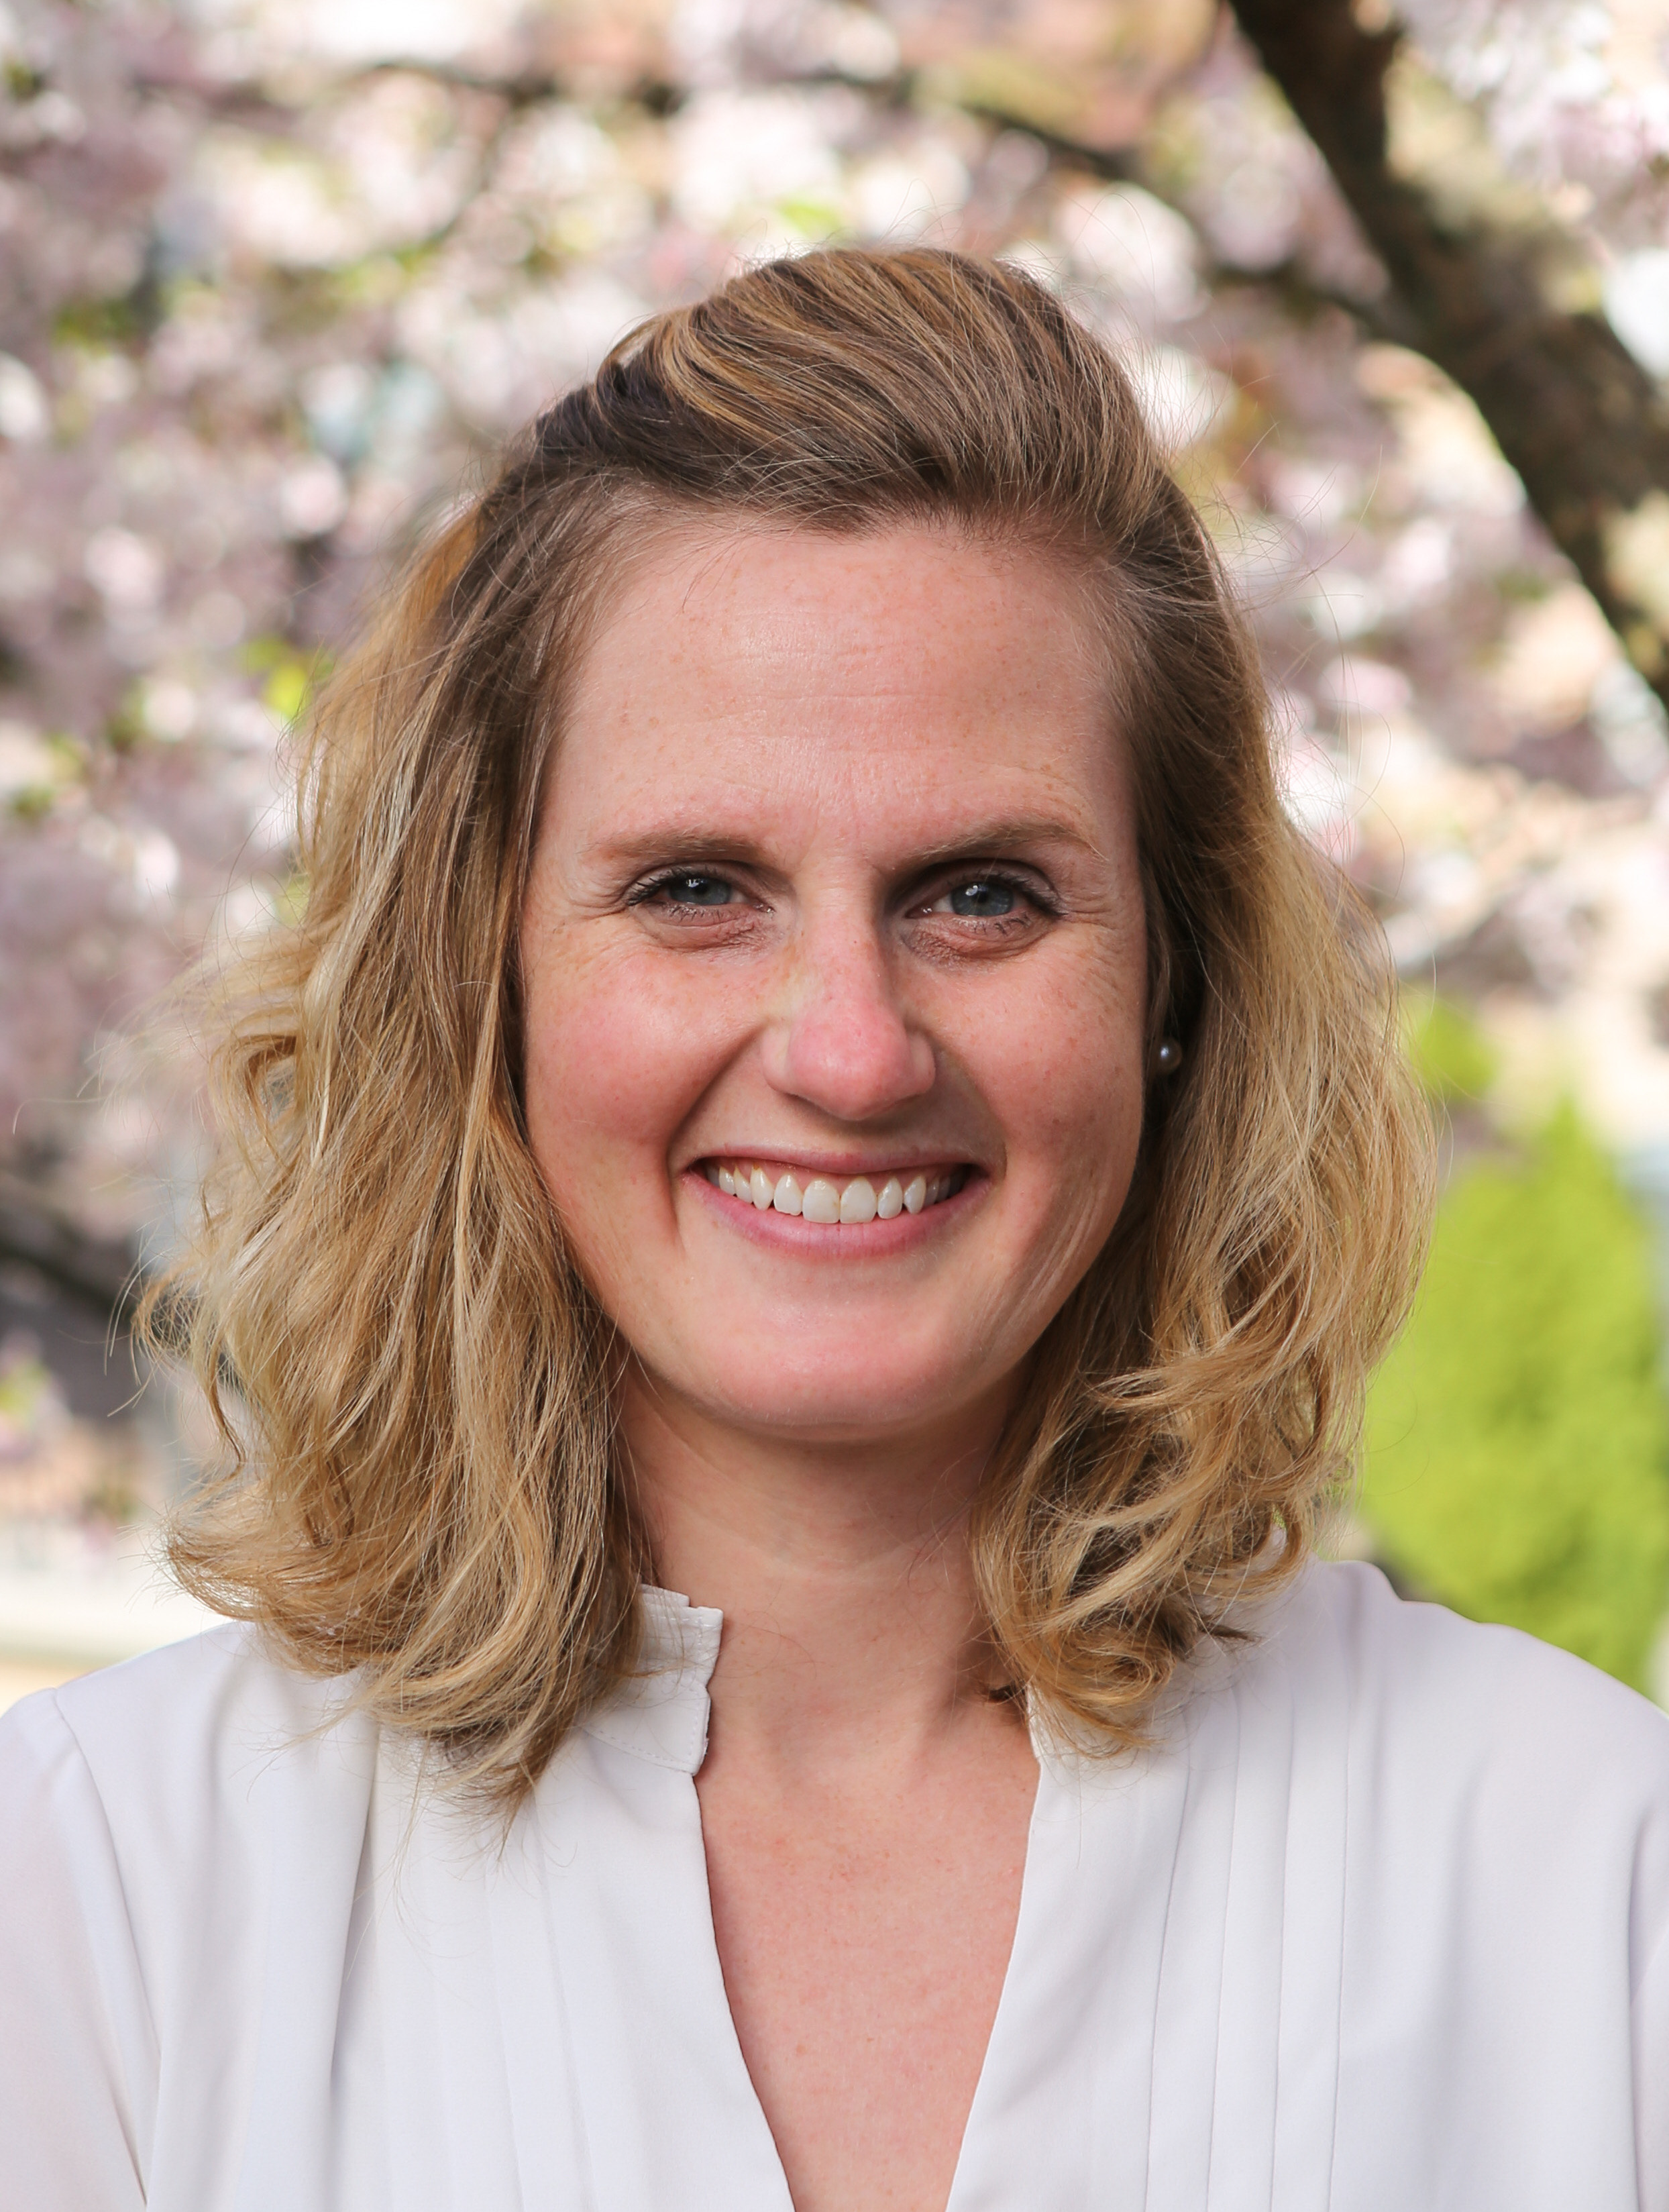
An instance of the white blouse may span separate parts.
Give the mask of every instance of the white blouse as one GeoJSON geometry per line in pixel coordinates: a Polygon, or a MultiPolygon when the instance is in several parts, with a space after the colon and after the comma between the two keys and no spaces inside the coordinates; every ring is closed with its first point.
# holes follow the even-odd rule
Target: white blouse
{"type": "MultiPolygon", "coordinates": [[[[408,1753],[229,1626],[24,1702],[0,1726],[0,2206],[21,2212],[792,2212],[783,2171],[735,2037],[714,1942],[696,1792],[720,1618],[658,1590],[645,1594],[657,1671],[615,1698],[559,1753],[502,1844],[415,1780],[408,1753]]],[[[1371,1569],[1314,1565],[1263,1617],[1258,1640],[1196,1663],[1156,1751],[1088,1762],[1044,1744],[1014,1948],[947,2212],[1669,2212],[1669,1720],[1579,1662],[1514,1633],[1399,1601],[1371,1569]]]]}

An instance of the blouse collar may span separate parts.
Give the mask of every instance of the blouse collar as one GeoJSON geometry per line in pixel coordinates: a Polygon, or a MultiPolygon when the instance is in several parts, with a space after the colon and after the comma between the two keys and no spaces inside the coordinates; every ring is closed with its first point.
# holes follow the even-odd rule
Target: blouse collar
{"type": "MultiPolygon", "coordinates": [[[[644,1583],[640,1589],[641,1638],[637,1670],[617,1685],[580,1725],[585,1734],[656,1765],[695,1776],[707,1755],[710,1717],[708,1685],[719,1653],[723,1613],[717,1608],[695,1607],[682,1594],[644,1583]]],[[[1048,1725],[1034,1699],[1026,1700],[1029,1730],[1041,1767],[1057,1775],[1119,1772],[1129,1764],[1081,1747],[1048,1725]]],[[[1159,1718],[1168,1721],[1170,1703],[1180,1702],[1191,1669],[1183,1669],[1159,1718]]]]}
{"type": "Polygon", "coordinates": [[[693,1775],[700,1769],[707,1750],[710,1708],[707,1685],[717,1660],[723,1616],[716,1608],[694,1607],[681,1595],[646,1583],[640,1591],[641,1641],[638,1670],[618,1685],[582,1724],[586,1734],[647,1760],[693,1775]]]}

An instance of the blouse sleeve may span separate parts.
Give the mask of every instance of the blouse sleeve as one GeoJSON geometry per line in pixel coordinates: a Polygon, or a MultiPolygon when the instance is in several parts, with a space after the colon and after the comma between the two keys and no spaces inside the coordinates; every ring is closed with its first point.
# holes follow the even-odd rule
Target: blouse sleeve
{"type": "Polygon", "coordinates": [[[27,1698],[0,1720],[0,2201],[33,2212],[130,2212],[143,2207],[151,2112],[144,2084],[155,2081],[155,2044],[115,1850],[93,1777],[52,1692],[27,1698]]]}
{"type": "Polygon", "coordinates": [[[1636,1985],[1634,1999],[1635,2101],[1642,2212],[1669,2212],[1669,1925],[1661,1927],[1636,1985]]]}

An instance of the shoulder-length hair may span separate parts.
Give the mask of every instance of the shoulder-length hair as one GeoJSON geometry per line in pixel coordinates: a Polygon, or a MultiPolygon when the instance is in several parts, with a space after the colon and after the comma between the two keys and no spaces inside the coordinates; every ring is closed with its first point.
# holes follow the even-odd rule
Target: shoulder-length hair
{"type": "Polygon", "coordinates": [[[240,956],[215,1015],[222,1149],[195,1241],[150,1300],[150,1342],[188,1352],[222,1427],[228,1463],[177,1518],[171,1553],[181,1581],[221,1611],[258,1621],[288,1662],[319,1674],[358,1674],[354,1695],[375,1716],[443,1748],[501,1805],[513,1806],[587,1708],[635,1662],[634,1593],[649,1561],[614,1459],[612,1340],[530,1154],[519,1089],[519,928],[543,778],[562,726],[566,681],[625,558],[668,514],[854,532],[924,520],[1064,550],[1098,586],[1114,680],[1108,726],[1130,749],[1150,939],[1149,1041],[1181,1040],[1182,1071],[1151,1085],[1135,1182],[1113,1237],[1035,1348],[1028,1386],[982,1486],[970,1530],[980,1589],[1001,1660],[1060,1728],[1111,1747],[1138,1740],[1153,1697],[1256,1569],[1260,1589],[1294,1574],[1310,1550],[1319,1498],[1353,1459],[1366,1376],[1405,1313],[1424,1242],[1430,1133],[1398,1049],[1392,979],[1368,916],[1284,814],[1254,652],[1199,518],[1165,468],[1118,361],[1045,290],[1014,270],[944,252],[835,251],[757,267],[697,305],[653,319],[531,427],[488,490],[422,551],[319,708],[300,780],[305,911],[240,956]]]}

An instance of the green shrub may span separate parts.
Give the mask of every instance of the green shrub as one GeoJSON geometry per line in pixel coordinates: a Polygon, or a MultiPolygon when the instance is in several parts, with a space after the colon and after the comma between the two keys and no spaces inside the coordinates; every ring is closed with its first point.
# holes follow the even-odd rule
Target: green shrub
{"type": "Polygon", "coordinates": [[[1414,1069],[1429,1095],[1441,1106],[1480,1100],[1496,1075],[1496,1057],[1472,1020],[1452,1002],[1429,992],[1411,991],[1404,995],[1404,1013],[1407,1049],[1414,1069]]]}
{"type": "MultiPolygon", "coordinates": [[[[1411,1583],[1472,1617],[1510,1623],[1570,1650],[1637,1686],[1645,1686],[1650,1650],[1669,1595],[1669,1425],[1649,1235],[1604,1156],[1567,1107],[1517,1162],[1478,1161],[1460,1168],[1441,1205],[1429,1268],[1413,1318],[1372,1389],[1361,1512],[1384,1559],[1411,1583]]],[[[1466,1060],[1445,1024],[1435,1060],[1466,1060]]]]}

